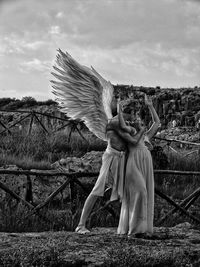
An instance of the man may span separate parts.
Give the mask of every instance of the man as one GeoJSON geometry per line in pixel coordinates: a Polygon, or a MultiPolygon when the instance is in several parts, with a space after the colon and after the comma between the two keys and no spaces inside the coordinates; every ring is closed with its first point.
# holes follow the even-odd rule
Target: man
{"type": "MultiPolygon", "coordinates": [[[[136,144],[140,139],[144,131],[139,131],[133,141],[130,137],[129,133],[126,133],[120,129],[119,125],[119,121],[117,113],[117,99],[113,98],[112,105],[112,112],[114,117],[108,121],[106,132],[108,143],[107,148],[103,155],[102,160],[102,164],[99,176],[94,187],[89,195],[86,200],[84,205],[79,223],[75,231],[80,234],[84,234],[90,232],[86,227],[86,222],[95,203],[98,197],[99,196],[103,196],[105,189],[105,185],[107,184],[112,187],[112,191],[110,200],[113,201],[119,198],[122,199],[123,193],[124,184],[125,156],[127,148],[126,141],[134,142],[136,144]]],[[[123,114],[126,121],[130,115],[127,114],[123,114]]]]}

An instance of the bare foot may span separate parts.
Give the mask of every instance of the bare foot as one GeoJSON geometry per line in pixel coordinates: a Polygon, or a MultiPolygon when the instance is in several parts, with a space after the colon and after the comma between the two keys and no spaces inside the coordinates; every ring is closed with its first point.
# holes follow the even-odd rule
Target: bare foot
{"type": "Polygon", "coordinates": [[[76,226],[75,232],[79,234],[86,234],[91,232],[84,226],[78,226],[77,228],[76,226]]]}

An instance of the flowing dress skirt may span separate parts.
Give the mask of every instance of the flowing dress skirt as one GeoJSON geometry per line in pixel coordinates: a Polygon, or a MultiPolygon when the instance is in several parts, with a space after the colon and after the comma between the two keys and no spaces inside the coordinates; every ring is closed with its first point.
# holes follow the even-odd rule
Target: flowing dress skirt
{"type": "Polygon", "coordinates": [[[125,180],[124,192],[122,202],[119,224],[117,232],[118,234],[122,234],[149,233],[153,233],[153,227],[154,205],[154,180],[152,158],[150,152],[144,144],[139,144],[136,146],[130,147],[129,154],[127,162],[125,180]]]}

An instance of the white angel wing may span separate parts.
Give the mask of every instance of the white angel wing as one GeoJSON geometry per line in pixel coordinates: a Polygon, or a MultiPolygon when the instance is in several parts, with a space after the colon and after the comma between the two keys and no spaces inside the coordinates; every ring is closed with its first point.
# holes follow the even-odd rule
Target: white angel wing
{"type": "Polygon", "coordinates": [[[89,129],[92,132],[101,139],[106,140],[106,127],[108,119],[112,118],[111,105],[113,94],[114,89],[110,82],[106,81],[97,71],[92,68],[91,69],[85,66],[81,65],[72,58],[68,53],[64,53],[59,48],[56,62],[58,66],[54,66],[54,68],[57,73],[52,73],[57,79],[57,81],[51,81],[53,89],[53,93],[57,96],[56,101],[58,101],[62,111],[66,113],[70,117],[73,119],[79,119],[85,122],[86,125],[89,129]]]}

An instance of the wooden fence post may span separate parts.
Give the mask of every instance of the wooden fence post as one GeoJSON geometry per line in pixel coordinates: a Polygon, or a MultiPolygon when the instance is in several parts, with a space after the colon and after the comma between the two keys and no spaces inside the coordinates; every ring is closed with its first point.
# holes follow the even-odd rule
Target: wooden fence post
{"type": "MultiPolygon", "coordinates": [[[[200,195],[200,188],[199,188],[196,190],[182,201],[180,205],[180,207],[185,208],[186,211],[196,200],[200,195]]],[[[172,210],[171,210],[157,222],[158,225],[162,224],[167,218],[178,210],[175,206],[172,210]]]]}
{"type": "Polygon", "coordinates": [[[34,116],[43,129],[46,133],[50,133],[48,131],[40,120],[34,112],[34,116]]]}
{"type": "MultiPolygon", "coordinates": [[[[83,172],[67,173],[51,171],[52,172],[38,171],[32,171],[18,170],[20,171],[12,170],[0,170],[0,174],[30,175],[53,176],[65,176],[66,178],[65,182],[49,195],[46,200],[36,206],[21,198],[17,194],[10,190],[7,186],[0,182],[0,188],[7,192],[16,199],[21,201],[32,210],[25,218],[37,212],[42,208],[48,204],[58,193],[65,189],[66,186],[71,182],[80,186],[88,193],[88,191],[85,187],[79,180],[78,178],[89,177],[94,177],[98,176],[98,173],[89,173],[83,172]]],[[[180,204],[178,204],[172,199],[165,194],[160,191],[155,187],[155,193],[173,206],[184,215],[185,215],[191,220],[200,225],[200,219],[196,217],[191,214],[186,210],[200,195],[200,188],[199,188],[189,196],[180,204]]],[[[198,175],[198,178],[200,178],[200,172],[181,171],[167,170],[154,170],[154,173],[160,173],[180,175],[198,175]]],[[[104,206],[113,216],[115,218],[116,214],[113,212],[112,207],[109,207],[109,200],[104,206]]],[[[75,198],[75,194],[72,198],[72,202],[75,198]]],[[[74,208],[72,205],[72,210],[74,208]]]]}
{"type": "Polygon", "coordinates": [[[195,223],[200,224],[200,219],[199,219],[192,215],[188,213],[185,209],[181,207],[177,204],[170,198],[167,195],[155,188],[155,193],[159,196],[164,199],[169,203],[180,211],[185,215],[195,222],[195,223]]]}
{"type": "MultiPolygon", "coordinates": [[[[12,197],[18,201],[20,201],[26,206],[31,209],[34,209],[34,205],[33,205],[22,198],[14,192],[7,187],[7,185],[3,184],[5,183],[0,182],[0,188],[4,190],[5,192],[9,193],[12,197]]],[[[50,222],[48,218],[47,218],[41,214],[40,213],[36,213],[40,218],[44,220],[44,221],[49,223],[50,222]]]]}
{"type": "Polygon", "coordinates": [[[27,177],[26,189],[25,196],[25,200],[28,202],[33,203],[33,199],[32,188],[32,183],[30,175],[25,176],[27,177]]]}
{"type": "Polygon", "coordinates": [[[45,201],[39,204],[35,207],[34,208],[26,217],[30,217],[29,216],[34,214],[37,210],[38,211],[49,203],[54,197],[68,185],[71,179],[72,178],[67,178],[67,180],[59,187],[51,194],[47,198],[45,201]]]}
{"type": "Polygon", "coordinates": [[[23,120],[29,117],[31,115],[29,114],[26,116],[25,116],[19,120],[16,121],[10,126],[5,130],[1,131],[0,134],[4,133],[6,130],[10,129],[15,126],[15,125],[19,123],[23,120]]]}
{"type": "Polygon", "coordinates": [[[32,127],[34,119],[34,112],[32,112],[31,115],[30,123],[29,126],[28,135],[30,135],[32,130],[32,127]]]}
{"type": "Polygon", "coordinates": [[[11,134],[11,130],[10,132],[9,128],[6,127],[3,122],[0,121],[0,123],[3,127],[3,128],[9,132],[9,134],[11,134]]]}

